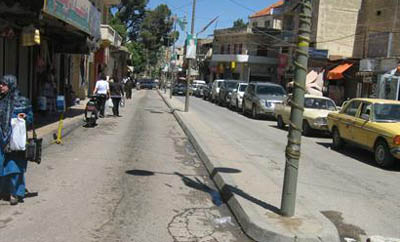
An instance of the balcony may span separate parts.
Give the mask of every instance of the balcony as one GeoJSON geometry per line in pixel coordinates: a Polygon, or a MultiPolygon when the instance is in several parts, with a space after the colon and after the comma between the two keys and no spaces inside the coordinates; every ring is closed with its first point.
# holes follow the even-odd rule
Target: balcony
{"type": "Polygon", "coordinates": [[[101,39],[104,45],[108,46],[111,45],[118,47],[121,46],[122,40],[121,36],[110,26],[108,25],[101,25],[101,39]]]}
{"type": "Polygon", "coordinates": [[[103,0],[103,2],[104,4],[109,6],[110,5],[117,5],[121,3],[121,0],[103,0]]]}

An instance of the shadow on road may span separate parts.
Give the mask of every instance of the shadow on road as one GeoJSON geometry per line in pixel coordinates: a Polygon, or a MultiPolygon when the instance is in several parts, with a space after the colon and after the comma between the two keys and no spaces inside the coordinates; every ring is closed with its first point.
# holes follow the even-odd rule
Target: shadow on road
{"type": "Polygon", "coordinates": [[[216,167],[218,168],[214,168],[211,174],[211,176],[213,179],[218,172],[225,173],[229,173],[233,174],[236,173],[241,173],[241,170],[236,169],[232,168],[220,167],[216,167]]]}
{"type": "Polygon", "coordinates": [[[186,186],[208,193],[209,193],[212,199],[212,202],[217,206],[219,206],[223,204],[223,202],[219,193],[216,189],[211,188],[205,184],[196,177],[193,179],[190,178],[184,175],[177,172],[175,172],[176,175],[180,177],[186,186]]]}
{"type": "MultiPolygon", "coordinates": [[[[336,150],[336,152],[338,152],[344,155],[354,159],[368,165],[381,169],[392,171],[400,172],[400,161],[397,161],[394,167],[385,169],[377,165],[374,159],[374,154],[365,150],[351,145],[347,144],[340,150],[336,150]]],[[[331,149],[331,142],[317,142],[315,143],[324,147],[324,148],[331,149]]]]}

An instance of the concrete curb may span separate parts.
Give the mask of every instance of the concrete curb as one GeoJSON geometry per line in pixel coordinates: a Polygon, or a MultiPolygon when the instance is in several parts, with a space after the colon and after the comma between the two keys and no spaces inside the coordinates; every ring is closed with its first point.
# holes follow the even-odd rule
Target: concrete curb
{"type": "MultiPolygon", "coordinates": [[[[75,130],[80,127],[84,126],[83,118],[83,114],[75,117],[71,121],[64,125],[62,133],[62,137],[65,138],[75,130]]],[[[53,134],[57,134],[58,130],[58,125],[54,128],[42,135],[37,135],[40,137],[38,138],[43,138],[43,141],[42,145],[43,149],[48,148],[49,146],[53,144],[54,139],[53,134]]]]}
{"type": "Polygon", "coordinates": [[[206,167],[211,177],[215,183],[221,194],[240,224],[243,230],[248,236],[257,241],[292,242],[297,242],[301,241],[308,242],[316,242],[327,241],[338,242],[340,241],[338,233],[336,229],[332,223],[326,219],[322,219],[322,223],[326,228],[320,236],[312,237],[303,236],[305,237],[291,237],[272,230],[273,229],[268,230],[258,224],[259,221],[252,221],[251,214],[248,214],[241,205],[235,194],[231,190],[231,186],[226,184],[233,184],[228,177],[222,177],[219,172],[214,172],[216,167],[207,154],[206,147],[203,147],[198,141],[196,132],[190,125],[185,123],[179,113],[174,109],[166,98],[157,90],[160,96],[169,108],[177,121],[194,147],[200,158],[206,167]]]}

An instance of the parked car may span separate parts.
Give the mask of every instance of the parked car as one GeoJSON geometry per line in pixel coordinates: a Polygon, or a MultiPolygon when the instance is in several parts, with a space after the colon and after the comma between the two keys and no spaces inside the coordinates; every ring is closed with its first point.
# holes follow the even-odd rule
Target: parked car
{"type": "Polygon", "coordinates": [[[267,115],[272,116],[275,108],[275,104],[282,103],[286,96],[286,92],[283,87],[277,84],[262,82],[251,82],[246,89],[243,98],[242,110],[243,114],[247,114],[247,112],[251,110],[252,118],[256,118],[267,115]]]}
{"type": "MultiPolygon", "coordinates": [[[[303,135],[308,136],[315,130],[326,132],[328,131],[327,117],[329,113],[333,111],[337,111],[336,105],[333,100],[327,97],[308,95],[306,93],[304,101],[304,108],[302,130],[303,128],[303,135]]],[[[282,129],[286,126],[286,124],[290,123],[291,105],[292,96],[289,96],[284,102],[280,104],[276,104],[275,109],[274,115],[277,120],[278,127],[282,129]]]]}
{"type": "Polygon", "coordinates": [[[232,92],[235,88],[237,86],[238,80],[225,80],[221,85],[218,96],[217,103],[222,106],[228,106],[229,102],[230,104],[230,100],[232,93],[232,92]]]}
{"type": "Polygon", "coordinates": [[[330,113],[328,116],[328,127],[332,134],[332,148],[337,149],[342,148],[345,143],[349,143],[354,144],[364,149],[374,152],[376,163],[382,167],[389,167],[393,165],[396,159],[400,159],[400,101],[379,99],[357,98],[351,100],[337,113],[330,113]]]}
{"type": "Polygon", "coordinates": [[[193,95],[197,97],[203,97],[203,91],[206,86],[207,88],[207,85],[205,84],[197,84],[197,86],[196,90],[193,91],[193,95]]]}
{"type": "Polygon", "coordinates": [[[200,86],[205,85],[206,85],[206,82],[202,80],[193,80],[192,84],[192,88],[193,94],[195,93],[200,86]]]}
{"type": "Polygon", "coordinates": [[[180,84],[176,84],[173,88],[172,91],[172,95],[186,95],[187,88],[186,84],[178,83],[180,84]]]}
{"type": "Polygon", "coordinates": [[[220,88],[222,84],[225,81],[221,79],[217,79],[216,81],[215,79],[212,85],[211,94],[211,98],[209,99],[213,102],[216,102],[218,100],[220,88]]]}
{"type": "Polygon", "coordinates": [[[204,88],[203,86],[203,99],[205,100],[209,100],[211,99],[212,83],[208,83],[204,88]]]}
{"type": "Polygon", "coordinates": [[[152,89],[157,87],[157,83],[154,80],[150,79],[143,79],[139,80],[139,89],[152,89]]]}
{"type": "Polygon", "coordinates": [[[242,102],[244,93],[248,85],[248,83],[243,82],[239,82],[234,90],[232,91],[232,95],[231,95],[229,107],[232,108],[239,110],[243,109],[242,108],[242,102]]]}

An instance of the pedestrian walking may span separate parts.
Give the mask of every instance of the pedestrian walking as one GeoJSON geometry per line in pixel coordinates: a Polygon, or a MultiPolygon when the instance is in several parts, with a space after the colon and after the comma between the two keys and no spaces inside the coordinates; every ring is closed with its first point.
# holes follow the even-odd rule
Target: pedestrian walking
{"type": "Polygon", "coordinates": [[[1,137],[0,162],[0,193],[8,197],[11,205],[15,205],[24,198],[26,193],[25,174],[27,167],[27,161],[25,157],[25,151],[10,151],[8,145],[9,145],[12,132],[11,122],[11,118],[16,118],[25,119],[26,124],[29,125],[33,123],[33,115],[31,103],[27,98],[22,96],[17,88],[17,80],[15,76],[11,75],[5,75],[0,82],[0,133],[1,137]]]}
{"type": "Polygon", "coordinates": [[[133,81],[130,77],[128,77],[124,87],[125,87],[125,94],[127,99],[131,99],[132,97],[133,81]]]}
{"type": "Polygon", "coordinates": [[[122,84],[116,78],[115,80],[111,78],[110,81],[110,94],[113,104],[113,115],[116,117],[121,117],[119,114],[119,107],[122,97],[124,94],[124,92],[122,84]]]}
{"type": "Polygon", "coordinates": [[[96,85],[94,91],[95,94],[98,95],[98,99],[99,103],[100,113],[99,117],[104,118],[105,113],[105,105],[106,101],[110,95],[110,89],[109,84],[106,80],[106,77],[103,72],[100,76],[99,80],[96,83],[96,85]]]}

